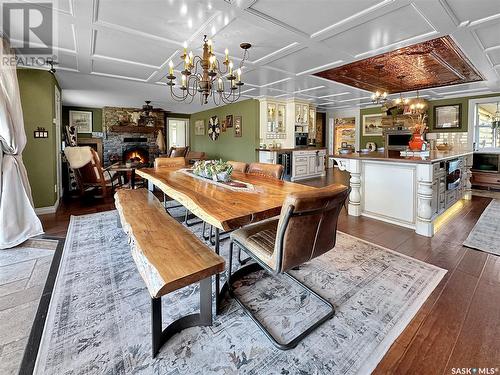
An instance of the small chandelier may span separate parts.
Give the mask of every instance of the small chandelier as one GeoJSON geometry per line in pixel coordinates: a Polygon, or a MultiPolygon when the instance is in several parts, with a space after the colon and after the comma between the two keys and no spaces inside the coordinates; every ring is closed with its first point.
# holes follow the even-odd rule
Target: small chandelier
{"type": "Polygon", "coordinates": [[[151,101],[147,100],[144,102],[147,104],[143,105],[142,110],[141,117],[144,122],[146,126],[154,126],[155,124],[155,118],[152,113],[153,111],[153,107],[154,106],[150,105],[151,101]]]}
{"type": "Polygon", "coordinates": [[[244,50],[244,54],[239,66],[235,72],[233,63],[229,58],[228,50],[226,47],[224,62],[220,63],[213,52],[213,44],[212,40],[208,40],[205,34],[203,41],[203,51],[202,56],[194,56],[192,51],[187,54],[187,46],[185,42],[184,47],[184,53],[180,57],[184,64],[184,69],[181,73],[181,81],[180,85],[181,95],[176,94],[173,89],[175,85],[174,65],[172,61],[169,62],[169,73],[166,78],[168,79],[167,85],[169,85],[172,98],[177,101],[185,101],[189,103],[193,102],[194,98],[199,93],[201,104],[208,104],[209,97],[212,97],[215,104],[218,105],[222,103],[227,104],[237,101],[240,97],[243,84],[241,80],[241,70],[248,54],[248,50],[252,45],[249,43],[243,43],[239,46],[244,50]],[[223,69],[221,65],[225,65],[223,69]]]}
{"type": "Polygon", "coordinates": [[[404,75],[401,75],[397,77],[400,81],[401,92],[400,93],[399,98],[397,98],[394,100],[394,104],[399,107],[400,106],[405,105],[409,103],[409,99],[403,96],[402,89],[403,91],[403,84],[402,82],[405,77],[404,75]]]}
{"type": "Polygon", "coordinates": [[[417,95],[415,99],[411,101],[410,108],[411,113],[414,114],[419,114],[425,111],[426,109],[426,102],[419,97],[419,92],[417,89],[417,95]]]}
{"type": "MultiPolygon", "coordinates": [[[[387,100],[387,93],[385,90],[381,91],[377,90],[376,92],[371,95],[371,99],[374,104],[382,104],[386,102],[387,100]]],[[[377,71],[377,78],[379,85],[380,83],[380,73],[384,66],[385,65],[379,64],[374,67],[377,71]]]]}

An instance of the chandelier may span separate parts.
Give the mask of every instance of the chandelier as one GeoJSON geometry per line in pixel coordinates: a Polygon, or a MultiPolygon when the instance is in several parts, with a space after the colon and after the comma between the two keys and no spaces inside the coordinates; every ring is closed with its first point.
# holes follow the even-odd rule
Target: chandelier
{"type": "Polygon", "coordinates": [[[397,77],[400,81],[401,92],[400,93],[399,97],[394,100],[394,104],[399,107],[403,105],[405,105],[409,103],[409,99],[403,96],[402,89],[403,91],[403,79],[406,77],[403,75],[401,75],[397,77]]]}
{"type": "Polygon", "coordinates": [[[416,97],[415,99],[411,101],[410,108],[411,113],[414,114],[419,114],[425,111],[426,109],[426,102],[419,97],[419,92],[417,89],[416,97]]]}
{"type": "Polygon", "coordinates": [[[184,44],[184,52],[180,57],[184,65],[184,70],[181,71],[180,84],[179,88],[181,91],[180,95],[175,93],[173,87],[179,84],[173,81],[177,79],[174,73],[174,64],[171,59],[169,63],[169,73],[166,78],[168,79],[167,85],[169,85],[172,98],[177,101],[185,101],[189,103],[193,102],[195,96],[199,95],[201,104],[208,104],[209,97],[212,97],[215,104],[218,105],[222,103],[227,104],[237,101],[240,97],[243,84],[241,80],[241,70],[248,54],[248,50],[252,45],[249,43],[243,43],[239,45],[244,51],[243,57],[239,65],[238,69],[234,70],[234,63],[230,60],[228,50],[226,47],[224,60],[221,64],[213,52],[213,40],[208,40],[205,34],[203,41],[203,49],[202,56],[194,56],[192,51],[187,54],[187,43],[184,44]]]}
{"type": "MultiPolygon", "coordinates": [[[[386,102],[387,100],[387,93],[385,90],[381,91],[377,90],[376,92],[372,94],[371,99],[374,104],[382,104],[386,102]]],[[[380,85],[380,73],[384,66],[385,65],[379,64],[374,67],[377,71],[377,79],[380,85]]]]}

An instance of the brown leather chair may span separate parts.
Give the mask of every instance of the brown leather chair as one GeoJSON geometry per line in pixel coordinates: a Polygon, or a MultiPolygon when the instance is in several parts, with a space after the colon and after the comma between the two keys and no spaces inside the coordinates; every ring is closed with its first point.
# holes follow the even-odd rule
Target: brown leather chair
{"type": "Polygon", "coordinates": [[[187,154],[186,158],[185,156],[186,162],[186,164],[193,164],[197,161],[206,159],[205,152],[189,151],[187,154]]]}
{"type": "Polygon", "coordinates": [[[157,157],[154,162],[154,166],[155,168],[162,167],[177,167],[181,168],[186,166],[186,162],[184,157],[157,157]]]}
{"type": "Polygon", "coordinates": [[[173,158],[177,157],[181,157],[185,158],[187,155],[189,151],[189,146],[185,147],[171,147],[168,152],[167,155],[168,157],[173,158]]]}
{"type": "Polygon", "coordinates": [[[299,342],[316,328],[335,314],[333,305],[286,272],[333,249],[336,242],[336,233],[338,217],[350,189],[345,186],[337,184],[311,191],[289,194],[285,200],[279,218],[272,219],[250,225],[234,231],[231,235],[228,276],[228,289],[231,296],[236,299],[241,306],[278,349],[284,350],[294,348],[299,342]],[[294,339],[287,343],[279,342],[252,313],[236,295],[233,288],[234,279],[246,275],[259,269],[263,269],[274,274],[285,274],[320,299],[329,307],[329,312],[323,317],[294,339]],[[246,252],[256,263],[245,266],[232,275],[232,262],[234,245],[246,252]]]}
{"type": "Polygon", "coordinates": [[[248,164],[244,162],[234,161],[227,161],[228,164],[232,165],[233,169],[233,171],[244,173],[247,171],[248,164]]]}
{"type": "Polygon", "coordinates": [[[278,164],[260,163],[251,163],[248,168],[247,171],[248,174],[257,175],[261,176],[274,178],[278,179],[282,179],[284,170],[283,165],[278,164]]]}

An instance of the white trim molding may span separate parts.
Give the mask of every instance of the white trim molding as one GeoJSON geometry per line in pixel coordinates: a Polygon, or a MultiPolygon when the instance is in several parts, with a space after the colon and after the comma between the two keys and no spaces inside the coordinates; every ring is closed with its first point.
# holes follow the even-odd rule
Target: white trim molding
{"type": "Polygon", "coordinates": [[[35,208],[35,212],[37,215],[50,214],[54,213],[56,212],[59,205],[59,198],[58,198],[53,206],[41,207],[35,208]]]}

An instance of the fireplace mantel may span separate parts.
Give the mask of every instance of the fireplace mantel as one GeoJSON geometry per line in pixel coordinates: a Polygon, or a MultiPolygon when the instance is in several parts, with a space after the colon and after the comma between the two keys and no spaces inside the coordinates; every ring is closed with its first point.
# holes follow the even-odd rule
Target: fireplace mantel
{"type": "Polygon", "coordinates": [[[153,133],[159,130],[163,130],[163,127],[159,127],[135,126],[125,125],[127,126],[114,125],[116,126],[111,126],[109,130],[112,132],[121,133],[153,133]]]}

